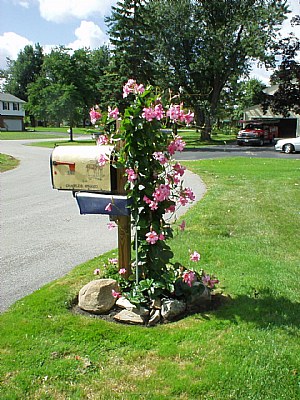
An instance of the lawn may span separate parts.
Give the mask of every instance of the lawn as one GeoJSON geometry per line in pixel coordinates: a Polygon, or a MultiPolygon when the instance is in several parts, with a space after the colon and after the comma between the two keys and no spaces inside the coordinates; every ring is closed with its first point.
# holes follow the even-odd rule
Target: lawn
{"type": "Polygon", "coordinates": [[[19,164],[19,160],[18,160],[13,157],[12,156],[0,153],[0,172],[4,172],[8,170],[12,169],[18,166],[19,164]]]}
{"type": "MultiPolygon", "coordinates": [[[[58,142],[53,138],[66,138],[65,143],[59,141],[60,145],[78,144],[76,137],[81,136],[86,136],[86,139],[79,139],[80,144],[95,144],[95,142],[90,135],[97,130],[80,128],[74,128],[74,142],[69,142],[69,135],[67,132],[67,128],[51,128],[53,127],[43,128],[39,127],[36,131],[18,132],[0,132],[0,140],[12,140],[35,139],[54,139],[46,142],[39,142],[31,143],[31,145],[35,146],[53,148],[58,142]]],[[[221,145],[234,143],[236,139],[236,134],[227,134],[219,132],[218,134],[213,134],[209,142],[200,140],[200,133],[192,129],[179,129],[178,134],[181,135],[186,143],[186,148],[196,148],[201,146],[214,145],[221,145]]]]}
{"type": "Polygon", "coordinates": [[[220,289],[230,297],[229,301],[217,310],[190,316],[177,322],[149,328],[117,324],[70,313],[69,308],[81,287],[90,280],[94,279],[93,270],[101,267],[114,252],[101,256],[75,268],[65,277],[49,284],[18,302],[0,317],[0,400],[27,399],[140,399],[158,400],[162,399],[265,400],[295,400],[300,398],[300,356],[299,347],[300,331],[299,248],[298,241],[300,221],[299,198],[300,160],[226,158],[218,160],[204,160],[187,163],[188,168],[202,177],[208,189],[205,197],[185,215],[187,230],[177,234],[170,244],[175,254],[174,259],[188,264],[189,250],[201,252],[200,266],[220,279],[220,289]]]}

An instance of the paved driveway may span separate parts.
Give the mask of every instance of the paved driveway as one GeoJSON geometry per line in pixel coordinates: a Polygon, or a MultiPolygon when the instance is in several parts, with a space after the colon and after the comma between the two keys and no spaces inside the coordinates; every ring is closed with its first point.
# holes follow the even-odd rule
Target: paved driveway
{"type": "MultiPolygon", "coordinates": [[[[26,141],[0,141],[0,152],[11,155],[21,160],[20,166],[13,170],[0,174],[0,312],[4,311],[17,300],[38,289],[43,285],[64,275],[74,267],[111,249],[117,248],[117,230],[107,231],[108,216],[80,215],[78,209],[76,201],[69,192],[61,192],[52,189],[49,168],[49,157],[52,150],[38,147],[26,146],[26,141]]],[[[201,198],[205,189],[199,177],[193,174],[188,173],[186,185],[193,187],[196,193],[196,198],[201,198]]]]}
{"type": "Polygon", "coordinates": [[[0,223],[1,231],[0,254],[0,312],[25,295],[39,288],[44,284],[62,276],[75,266],[104,252],[117,246],[116,231],[108,231],[106,225],[108,221],[108,216],[80,216],[77,205],[71,193],[52,190],[49,169],[49,156],[52,150],[22,145],[20,141],[0,141],[0,152],[12,155],[22,161],[19,168],[0,174],[0,223]]]}
{"type": "Polygon", "coordinates": [[[202,147],[194,150],[188,149],[185,150],[181,153],[176,153],[176,158],[179,160],[192,160],[212,158],[235,157],[242,157],[265,158],[295,159],[300,159],[300,153],[284,154],[286,153],[276,152],[274,149],[274,145],[265,146],[261,147],[257,146],[240,146],[233,144],[231,145],[221,145],[202,147]]]}

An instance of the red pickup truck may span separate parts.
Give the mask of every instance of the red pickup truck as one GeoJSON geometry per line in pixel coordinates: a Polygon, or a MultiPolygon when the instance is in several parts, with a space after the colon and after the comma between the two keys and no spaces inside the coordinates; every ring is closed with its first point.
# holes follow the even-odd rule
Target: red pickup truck
{"type": "Polygon", "coordinates": [[[252,122],[247,124],[243,129],[238,132],[237,139],[237,145],[247,145],[254,144],[262,146],[267,143],[272,143],[274,139],[277,135],[277,127],[264,124],[260,123],[256,123],[252,122]]]}

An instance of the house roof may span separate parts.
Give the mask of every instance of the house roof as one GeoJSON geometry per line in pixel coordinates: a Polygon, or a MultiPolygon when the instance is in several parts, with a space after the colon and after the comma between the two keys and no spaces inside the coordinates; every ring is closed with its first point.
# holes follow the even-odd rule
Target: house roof
{"type": "Polygon", "coordinates": [[[19,98],[15,96],[8,93],[1,93],[0,91],[0,101],[10,102],[23,103],[27,103],[23,100],[22,100],[19,98]]]}

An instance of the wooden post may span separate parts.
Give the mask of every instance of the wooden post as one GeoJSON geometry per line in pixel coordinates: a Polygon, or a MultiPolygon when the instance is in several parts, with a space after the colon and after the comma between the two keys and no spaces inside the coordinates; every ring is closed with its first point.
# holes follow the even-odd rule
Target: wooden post
{"type": "MultiPolygon", "coordinates": [[[[131,216],[118,216],[118,259],[120,268],[125,268],[126,270],[125,279],[131,274],[131,216]]],[[[124,189],[124,185],[127,180],[124,176],[124,169],[117,169],[117,188],[118,194],[126,194],[126,191],[124,189]]]]}
{"type": "MultiPolygon", "coordinates": [[[[126,268],[126,273],[124,277],[127,278],[131,273],[131,216],[118,216],[118,258],[119,268],[126,268]]],[[[124,168],[117,168],[117,193],[121,195],[127,195],[124,187],[128,179],[124,176],[125,172],[124,168]]],[[[118,130],[121,122],[117,121],[116,128],[118,130]]],[[[123,142],[118,142],[117,147],[121,147],[123,142]]]]}

